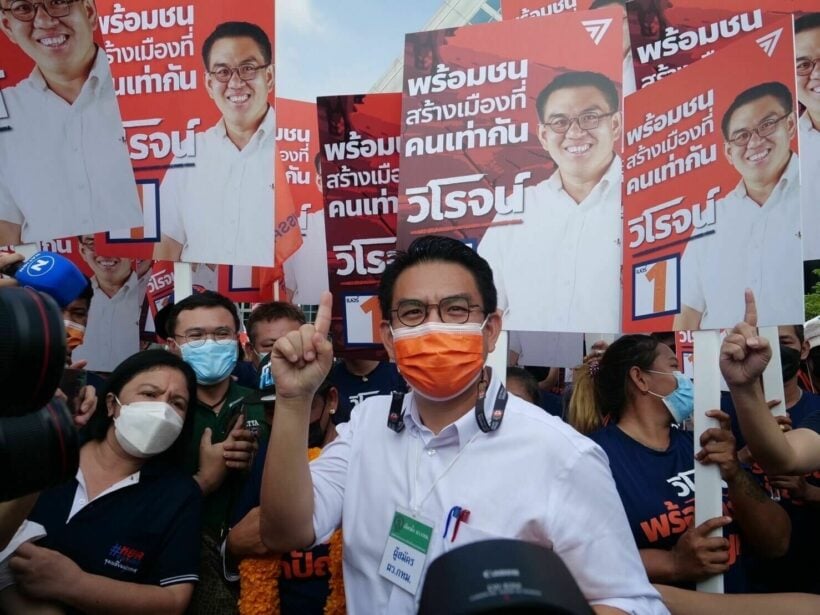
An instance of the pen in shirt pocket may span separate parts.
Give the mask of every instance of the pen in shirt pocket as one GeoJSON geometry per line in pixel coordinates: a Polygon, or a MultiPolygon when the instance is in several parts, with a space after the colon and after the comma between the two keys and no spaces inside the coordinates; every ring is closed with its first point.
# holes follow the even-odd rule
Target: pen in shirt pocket
{"type": "Polygon", "coordinates": [[[469,519],[470,513],[468,509],[457,506],[453,506],[449,511],[446,518],[444,532],[442,537],[446,538],[450,525],[451,520],[455,520],[453,527],[453,531],[450,542],[454,542],[457,536],[459,527],[461,523],[467,523],[469,519]]]}

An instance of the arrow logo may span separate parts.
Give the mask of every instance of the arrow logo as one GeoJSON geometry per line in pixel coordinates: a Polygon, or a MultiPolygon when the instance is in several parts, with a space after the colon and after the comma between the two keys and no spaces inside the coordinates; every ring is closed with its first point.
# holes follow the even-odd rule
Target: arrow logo
{"type": "Polygon", "coordinates": [[[781,28],[755,40],[768,57],[772,57],[780,38],[783,29],[781,28]]]}
{"type": "Polygon", "coordinates": [[[608,19],[585,20],[581,22],[584,27],[590,35],[595,45],[598,45],[611,25],[612,19],[608,19]]]}

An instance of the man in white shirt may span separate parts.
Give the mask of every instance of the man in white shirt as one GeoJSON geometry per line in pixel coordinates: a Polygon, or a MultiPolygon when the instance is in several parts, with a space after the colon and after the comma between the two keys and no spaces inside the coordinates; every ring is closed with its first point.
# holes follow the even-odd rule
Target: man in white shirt
{"type": "Polygon", "coordinates": [[[218,123],[205,132],[196,135],[195,158],[175,159],[174,163],[194,164],[168,169],[160,190],[161,240],[154,253],[154,259],[244,265],[272,266],[274,257],[274,170],[275,114],[267,99],[273,91],[274,77],[271,43],[267,35],[259,26],[245,22],[226,22],[219,25],[203,44],[206,89],[223,116],[218,123]]]}
{"type": "Polygon", "coordinates": [[[82,345],[78,346],[72,353],[72,361],[86,360],[88,370],[110,372],[124,359],[139,351],[139,317],[147,286],[150,261],[141,261],[138,271],[133,270],[131,259],[101,256],[95,252],[93,235],[79,237],[81,256],[94,273],[91,279],[93,294],[88,313],[88,318],[82,345]]]}
{"type": "Polygon", "coordinates": [[[801,206],[803,227],[803,256],[805,260],[820,259],[820,13],[809,13],[795,20],[795,45],[796,51],[797,93],[798,99],[805,109],[798,122],[801,165],[801,206]]]}
{"type": "Polygon", "coordinates": [[[36,64],[30,76],[1,93],[8,116],[0,121],[0,245],[53,239],[73,235],[134,227],[142,224],[142,216],[106,54],[93,43],[93,31],[97,26],[97,12],[93,0],[74,0],[37,2],[1,0],[0,30],[36,64]]]}
{"type": "Polygon", "coordinates": [[[309,466],[305,447],[311,398],[332,362],[332,347],[327,338],[332,300],[328,292],[323,295],[315,323],[277,340],[270,359],[277,386],[277,404],[261,494],[261,535],[266,547],[281,552],[321,542],[341,524],[344,538],[344,575],[348,613],[415,614],[423,576],[432,559],[454,547],[494,537],[515,538],[549,546],[564,560],[596,613],[667,613],[647,579],[602,450],[559,420],[521,399],[507,395],[499,377],[485,367],[487,355],[494,347],[502,326],[489,264],[457,239],[430,235],[416,240],[387,267],[380,282],[379,297],[385,319],[381,324],[383,344],[412,389],[407,395],[369,397],[356,407],[349,423],[338,426],[338,438],[309,466]]]}
{"type": "Polygon", "coordinates": [[[480,242],[478,250],[492,265],[499,294],[499,304],[505,311],[505,326],[511,330],[590,331],[616,332],[620,330],[621,199],[621,161],[615,151],[620,147],[622,127],[620,96],[614,83],[604,75],[592,72],[567,72],[555,78],[538,96],[536,104],[539,119],[538,138],[558,168],[545,182],[524,189],[524,213],[499,214],[480,242]]]}
{"type": "Polygon", "coordinates": [[[768,82],[751,87],[737,96],[722,118],[721,127],[725,142],[725,156],[742,177],[736,188],[716,203],[715,234],[697,239],[686,246],[681,262],[681,312],[674,319],[675,330],[713,329],[730,327],[744,315],[744,289],[754,290],[760,323],[771,325],[801,321],[803,314],[803,280],[801,262],[800,179],[798,156],[789,149],[796,130],[793,98],[788,86],[778,82],[768,82]]]}

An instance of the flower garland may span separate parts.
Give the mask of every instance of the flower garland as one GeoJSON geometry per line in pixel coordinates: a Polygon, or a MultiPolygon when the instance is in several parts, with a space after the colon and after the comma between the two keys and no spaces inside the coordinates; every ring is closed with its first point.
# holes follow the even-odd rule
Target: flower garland
{"type": "MultiPolygon", "coordinates": [[[[280,602],[278,580],[281,573],[280,556],[271,555],[269,556],[243,558],[239,565],[240,579],[240,598],[238,604],[240,615],[280,615],[280,602]]],[[[329,593],[324,610],[324,615],[344,615],[346,611],[342,567],[342,533],[338,529],[331,537],[329,551],[329,593]]],[[[308,458],[310,462],[318,457],[322,449],[317,447],[308,450],[308,458]]]]}

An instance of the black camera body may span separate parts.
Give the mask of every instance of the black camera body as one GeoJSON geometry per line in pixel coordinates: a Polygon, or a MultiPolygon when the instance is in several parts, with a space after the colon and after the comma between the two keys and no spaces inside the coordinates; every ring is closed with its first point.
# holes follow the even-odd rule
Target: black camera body
{"type": "Polygon", "coordinates": [[[61,311],[52,298],[29,288],[9,287],[0,289],[0,469],[0,501],[6,501],[68,480],[76,474],[79,461],[79,440],[71,413],[61,400],[53,397],[64,370],[66,354],[66,340],[61,311]]]}

